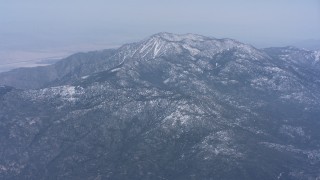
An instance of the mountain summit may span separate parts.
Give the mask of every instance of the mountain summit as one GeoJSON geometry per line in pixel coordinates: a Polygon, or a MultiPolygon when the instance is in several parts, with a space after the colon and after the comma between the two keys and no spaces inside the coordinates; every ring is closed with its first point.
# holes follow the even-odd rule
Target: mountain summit
{"type": "Polygon", "coordinates": [[[150,55],[154,58],[158,56],[169,54],[189,53],[190,55],[194,56],[196,55],[204,57],[211,57],[216,54],[225,51],[232,49],[238,49],[250,53],[257,53],[255,48],[251,46],[241,43],[231,39],[219,39],[211,38],[194,34],[189,34],[179,35],[168,33],[158,33],[145,40],[135,44],[138,47],[132,47],[138,49],[138,54],[146,55],[150,55]]]}
{"type": "Polygon", "coordinates": [[[174,42],[186,40],[200,41],[204,41],[204,40],[209,38],[201,35],[194,34],[188,33],[190,34],[175,34],[164,32],[160,32],[162,33],[155,34],[150,37],[153,38],[160,38],[164,39],[168,41],[174,41],[174,42]]]}
{"type": "Polygon", "coordinates": [[[44,67],[19,69],[0,74],[0,115],[0,179],[209,179],[316,179],[320,177],[320,135],[319,131],[320,101],[320,70],[316,52],[289,47],[260,49],[231,39],[217,39],[193,34],[179,35],[167,33],[160,33],[138,42],[124,45],[117,49],[75,54],[50,66],[44,67]]]}

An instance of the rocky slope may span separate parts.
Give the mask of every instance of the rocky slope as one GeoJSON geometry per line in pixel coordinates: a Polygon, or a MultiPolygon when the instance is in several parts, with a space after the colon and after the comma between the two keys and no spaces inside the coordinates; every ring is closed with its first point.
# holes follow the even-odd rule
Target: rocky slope
{"type": "Polygon", "coordinates": [[[49,67],[18,70],[0,75],[0,83],[16,87],[0,86],[0,179],[315,179],[320,178],[320,142],[319,123],[320,107],[319,61],[315,52],[296,49],[290,47],[282,48],[258,49],[231,39],[216,39],[193,34],[179,35],[167,33],[159,33],[140,42],[124,45],[118,49],[84,54],[78,54],[49,67]],[[34,76],[25,76],[21,84],[21,71],[34,76]]]}

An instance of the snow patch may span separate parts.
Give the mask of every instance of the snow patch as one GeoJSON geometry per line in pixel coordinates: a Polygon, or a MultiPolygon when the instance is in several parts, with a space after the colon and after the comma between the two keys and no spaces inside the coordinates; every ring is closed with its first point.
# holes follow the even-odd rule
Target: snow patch
{"type": "Polygon", "coordinates": [[[183,43],[183,48],[189,51],[192,56],[196,55],[201,52],[199,51],[201,50],[191,47],[190,45],[184,44],[183,43]]]}
{"type": "Polygon", "coordinates": [[[317,62],[319,62],[320,60],[320,51],[315,51],[314,53],[316,63],[317,62]]]}
{"type": "Polygon", "coordinates": [[[304,150],[293,147],[295,146],[289,145],[283,145],[274,143],[264,142],[259,143],[266,146],[269,148],[274,149],[281,152],[290,152],[298,154],[305,155],[308,159],[313,161],[314,162],[320,162],[320,150],[304,150]]]}
{"type": "Polygon", "coordinates": [[[88,75],[86,76],[82,76],[81,79],[86,79],[90,76],[88,75]]]}
{"type": "Polygon", "coordinates": [[[109,72],[116,72],[121,70],[121,68],[116,68],[114,69],[113,69],[109,72]]]}
{"type": "Polygon", "coordinates": [[[295,127],[287,125],[283,125],[282,127],[281,125],[280,132],[280,133],[284,134],[293,138],[297,136],[304,137],[305,135],[305,133],[302,127],[295,127]]]}
{"type": "Polygon", "coordinates": [[[230,131],[226,130],[222,130],[211,134],[209,136],[205,137],[203,141],[198,146],[202,151],[204,155],[204,159],[206,160],[214,158],[216,156],[227,156],[235,158],[239,158],[243,157],[243,153],[239,152],[233,143],[233,137],[232,139],[233,133],[230,131]]]}
{"type": "Polygon", "coordinates": [[[190,105],[185,102],[185,104],[182,104],[177,107],[175,111],[165,118],[164,120],[167,121],[171,122],[171,125],[174,126],[178,124],[182,124],[183,125],[189,123],[191,120],[200,119],[201,117],[204,113],[198,106],[194,105],[190,105]]]}
{"type": "Polygon", "coordinates": [[[170,41],[174,41],[176,42],[185,40],[202,41],[205,39],[203,36],[194,34],[180,34],[182,35],[167,33],[158,33],[160,34],[156,34],[155,37],[160,37],[166,40],[170,41]]]}
{"type": "Polygon", "coordinates": [[[76,101],[78,98],[76,97],[84,93],[83,89],[82,87],[78,87],[66,85],[67,86],[62,86],[47,88],[42,89],[38,90],[34,90],[26,91],[26,95],[30,97],[34,100],[49,100],[52,98],[56,98],[61,99],[65,101],[72,102],[76,101]]]}

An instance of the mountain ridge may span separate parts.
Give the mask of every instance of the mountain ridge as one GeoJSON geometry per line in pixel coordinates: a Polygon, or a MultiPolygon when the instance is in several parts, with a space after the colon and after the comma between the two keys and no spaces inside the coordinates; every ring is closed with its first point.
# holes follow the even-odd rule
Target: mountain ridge
{"type": "MultiPolygon", "coordinates": [[[[172,41],[172,43],[168,42],[169,41],[162,42],[162,45],[167,48],[163,50],[162,54],[165,55],[165,53],[170,53],[174,54],[178,52],[182,53],[183,52],[188,51],[192,56],[197,55],[202,56],[207,58],[211,58],[214,54],[219,53],[224,50],[228,50],[232,48],[237,48],[237,46],[244,51],[248,51],[249,55],[251,52],[249,51],[257,51],[254,47],[243,44],[231,39],[220,39],[210,38],[203,36],[190,34],[182,35],[178,35],[167,33],[159,33],[137,43],[133,43],[124,45],[117,50],[118,56],[129,56],[130,58],[139,50],[130,50],[130,48],[140,48],[138,55],[142,55],[142,51],[150,50],[150,48],[156,48],[154,42],[155,38],[159,44],[159,39],[166,39],[162,37],[172,36],[177,39],[178,37],[183,38],[189,37],[189,39],[183,39],[188,41],[197,39],[193,37],[201,37],[200,43],[185,42],[180,45],[181,41],[172,41]],[[206,39],[209,42],[206,44],[202,44],[202,40],[206,39]],[[136,45],[143,47],[133,47],[136,45]],[[191,46],[197,46],[197,48],[191,46]],[[201,50],[197,49],[202,48],[201,50]]],[[[69,68],[65,67],[65,72],[57,72],[56,69],[62,69],[61,65],[65,64],[67,66],[66,62],[70,59],[72,59],[70,65],[72,62],[76,62],[77,54],[75,54],[53,65],[48,66],[44,67],[28,68],[24,68],[18,69],[3,73],[1,73],[0,80],[0,84],[4,84],[14,86],[18,88],[40,88],[46,85],[50,82],[56,80],[69,73],[68,69],[69,68]],[[24,75],[28,73],[36,73],[28,77],[34,77],[28,80],[26,75],[24,75]],[[47,73],[43,71],[49,71],[47,73]],[[49,77],[48,74],[52,74],[49,77]]],[[[81,58],[86,62],[85,58],[89,58],[89,56],[93,56],[94,53],[98,56],[94,59],[101,59],[97,63],[105,66],[107,62],[102,58],[108,59],[107,51],[112,51],[111,54],[115,52],[115,50],[111,49],[103,51],[100,56],[98,52],[89,52],[89,54],[81,58]]],[[[144,52],[144,56],[148,55],[149,57],[155,58],[158,54],[160,49],[153,49],[153,54],[147,53],[149,52],[144,52]]],[[[103,70],[97,66],[92,70],[95,72],[103,70]]],[[[113,67],[121,63],[121,62],[114,62],[113,67]]],[[[111,68],[109,65],[107,68],[111,68]]],[[[258,54],[262,52],[256,53],[258,54]]],[[[83,76],[86,74],[82,74],[83,76]]]]}

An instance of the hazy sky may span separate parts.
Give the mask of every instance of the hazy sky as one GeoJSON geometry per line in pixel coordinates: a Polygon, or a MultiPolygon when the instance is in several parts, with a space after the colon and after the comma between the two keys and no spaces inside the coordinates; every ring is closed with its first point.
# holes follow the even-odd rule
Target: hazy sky
{"type": "Polygon", "coordinates": [[[44,48],[62,48],[71,46],[100,44],[105,46],[138,40],[158,32],[189,33],[196,33],[219,38],[228,37],[259,46],[280,46],[307,39],[320,39],[320,0],[113,0],[0,0],[0,51],[19,50],[32,50],[44,48]]]}

